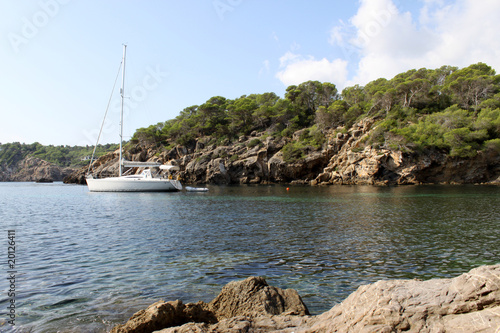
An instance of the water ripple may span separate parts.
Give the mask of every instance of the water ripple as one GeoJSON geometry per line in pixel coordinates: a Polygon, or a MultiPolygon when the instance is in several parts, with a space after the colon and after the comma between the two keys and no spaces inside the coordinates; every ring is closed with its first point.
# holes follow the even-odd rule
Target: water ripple
{"type": "MultiPolygon", "coordinates": [[[[271,285],[297,289],[312,313],[323,312],[342,300],[360,285],[381,279],[453,277],[479,265],[497,263],[500,254],[500,188],[467,186],[383,187],[351,186],[317,188],[303,187],[259,186],[212,187],[208,193],[193,195],[182,193],[89,193],[85,187],[58,184],[0,183],[0,204],[3,230],[16,229],[16,254],[19,261],[17,327],[35,332],[104,332],[129,317],[136,311],[158,300],[210,301],[226,283],[253,275],[264,276],[271,285]]],[[[5,280],[1,279],[0,307],[7,305],[5,280]]],[[[0,318],[0,328],[7,328],[4,318],[0,318]]]]}

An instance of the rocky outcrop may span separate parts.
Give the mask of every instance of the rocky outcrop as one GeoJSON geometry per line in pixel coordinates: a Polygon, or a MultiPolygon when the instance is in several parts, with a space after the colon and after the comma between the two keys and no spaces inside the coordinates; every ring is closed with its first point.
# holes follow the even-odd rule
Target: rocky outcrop
{"type": "MultiPolygon", "coordinates": [[[[104,155],[97,159],[92,165],[92,171],[95,176],[102,177],[117,175],[119,166],[118,164],[119,156],[119,152],[115,151],[104,155]]],[[[72,183],[84,185],[86,184],[86,175],[88,171],[88,167],[84,167],[75,171],[65,177],[63,181],[66,183],[72,183]]]]}
{"type": "MultiPolygon", "coordinates": [[[[156,161],[178,165],[180,169],[179,175],[184,183],[239,184],[293,183],[319,185],[346,184],[400,185],[407,184],[444,183],[483,183],[500,184],[500,154],[496,151],[480,151],[475,158],[452,158],[445,151],[433,150],[417,153],[411,153],[404,147],[398,150],[386,147],[378,147],[368,144],[370,132],[376,128],[374,119],[365,118],[350,129],[342,128],[326,130],[327,141],[320,150],[309,146],[304,149],[305,156],[292,162],[284,160],[283,147],[288,143],[299,140],[304,130],[297,131],[292,138],[273,137],[266,133],[252,133],[249,137],[241,136],[237,143],[222,142],[217,145],[208,137],[200,138],[190,147],[178,146],[168,150],[138,145],[126,151],[125,156],[128,160],[142,161],[156,161]]],[[[99,158],[94,164],[94,173],[104,175],[117,174],[118,162],[118,153],[114,152],[99,158]]],[[[67,177],[66,182],[85,184],[86,167],[67,177]]],[[[142,171],[136,168],[132,173],[142,171]]]]}
{"type": "Polygon", "coordinates": [[[479,151],[475,158],[462,158],[450,157],[446,152],[435,149],[417,153],[403,152],[407,149],[398,150],[386,148],[376,148],[366,143],[374,122],[374,119],[364,119],[347,131],[343,128],[337,129],[330,134],[327,150],[330,159],[327,166],[323,170],[312,182],[313,185],[348,184],[358,184],[391,185],[443,183],[452,184],[481,183],[500,184],[500,154],[495,151],[479,151]]]}
{"type": "Polygon", "coordinates": [[[426,281],[406,280],[382,281],[360,287],[344,301],[327,312],[314,318],[308,322],[309,326],[304,332],[333,332],[337,331],[352,332],[482,332],[496,332],[500,327],[500,265],[480,267],[453,279],[434,279],[426,281]]]}
{"type": "Polygon", "coordinates": [[[237,144],[221,146],[197,144],[193,153],[180,156],[180,163],[183,178],[189,183],[238,184],[258,184],[291,182],[295,180],[313,180],[318,170],[322,169],[328,160],[321,152],[315,152],[309,155],[299,163],[286,163],[283,159],[282,149],[287,142],[284,138],[275,138],[268,136],[264,133],[254,133],[251,137],[241,137],[237,144]]]}
{"type": "Polygon", "coordinates": [[[109,333],[147,333],[168,327],[179,326],[189,322],[201,322],[209,324],[217,322],[214,316],[211,312],[204,309],[207,305],[202,302],[184,304],[178,300],[177,301],[169,302],[158,301],[147,308],[136,313],[123,325],[119,325],[113,328],[109,333]]]}
{"type": "Polygon", "coordinates": [[[27,157],[18,163],[8,168],[2,167],[0,171],[0,181],[36,181],[45,180],[46,182],[55,181],[60,181],[76,170],[69,168],[63,168],[56,165],[35,157],[27,157]]]}
{"type": "MultiPolygon", "coordinates": [[[[180,301],[168,302],[159,301],[133,315],[127,323],[112,328],[111,333],[145,333],[165,328],[178,326],[188,323],[201,323],[201,327],[235,317],[252,318],[262,316],[271,316],[283,314],[308,315],[308,311],[297,292],[290,289],[285,290],[269,286],[263,278],[257,277],[250,277],[243,281],[232,282],[225,286],[217,297],[209,303],[201,302],[184,304],[180,301]]],[[[186,327],[193,326],[190,324],[186,327]]]]}
{"type": "Polygon", "coordinates": [[[275,287],[269,286],[265,280],[261,277],[251,277],[241,281],[233,281],[226,285],[218,296],[208,304],[208,309],[213,312],[218,321],[238,316],[256,317],[263,315],[271,316],[282,314],[308,315],[309,313],[307,308],[296,291],[292,289],[283,290],[275,287]]]}
{"type": "Polygon", "coordinates": [[[282,332],[310,333],[333,332],[458,332],[472,332],[495,333],[500,329],[500,265],[479,267],[452,279],[434,279],[426,281],[408,280],[395,280],[381,281],[368,285],[361,286],[345,300],[328,311],[318,316],[308,316],[307,309],[296,292],[292,290],[284,290],[268,286],[262,278],[251,278],[238,282],[232,282],[223,288],[221,294],[208,304],[202,302],[183,304],[179,301],[171,302],[158,302],[135,314],[126,324],[118,326],[111,330],[112,333],[151,332],[171,333],[206,332],[282,332]]]}

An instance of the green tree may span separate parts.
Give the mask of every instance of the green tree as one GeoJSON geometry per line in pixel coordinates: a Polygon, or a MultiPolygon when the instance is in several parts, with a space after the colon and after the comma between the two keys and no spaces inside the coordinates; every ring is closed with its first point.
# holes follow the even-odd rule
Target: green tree
{"type": "Polygon", "coordinates": [[[252,115],[258,129],[263,130],[271,124],[272,119],[276,114],[276,103],[281,99],[274,93],[266,93],[262,94],[254,94],[249,96],[249,98],[253,98],[258,106],[255,110],[252,115]]]}
{"type": "Polygon", "coordinates": [[[498,85],[500,78],[491,67],[483,63],[478,63],[454,72],[447,77],[444,84],[444,91],[450,95],[452,102],[457,104],[461,107],[465,109],[473,108],[477,113],[479,104],[484,100],[488,99],[498,91],[498,85]]]}
{"type": "Polygon", "coordinates": [[[226,125],[226,107],[228,102],[226,98],[220,96],[216,96],[211,98],[205,103],[199,106],[195,115],[197,126],[199,129],[201,135],[208,135],[214,132],[216,129],[218,133],[220,135],[226,134],[220,132],[225,128],[219,125],[226,125]]]}
{"type": "Polygon", "coordinates": [[[253,121],[254,119],[253,115],[258,108],[258,105],[255,98],[251,98],[243,96],[236,100],[228,106],[227,117],[228,119],[229,133],[235,136],[242,134],[247,135],[254,129],[255,125],[253,121]]]}

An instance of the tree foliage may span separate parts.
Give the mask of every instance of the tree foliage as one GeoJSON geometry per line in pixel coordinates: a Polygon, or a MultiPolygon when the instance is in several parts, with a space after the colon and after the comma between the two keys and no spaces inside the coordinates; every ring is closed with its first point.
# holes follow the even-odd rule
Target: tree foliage
{"type": "MultiPolygon", "coordinates": [[[[233,100],[218,96],[213,97],[203,104],[186,108],[174,119],[145,128],[138,129],[132,139],[133,143],[153,143],[163,145],[193,145],[200,136],[212,137],[215,142],[229,141],[233,142],[243,135],[248,135],[254,131],[265,131],[270,135],[291,137],[295,131],[314,128],[316,142],[322,142],[326,131],[340,127],[348,128],[362,118],[369,117],[377,121],[369,143],[379,146],[395,147],[407,150],[420,150],[433,147],[447,150],[453,156],[467,157],[474,156],[478,150],[496,146],[500,133],[500,78],[491,67],[482,62],[462,69],[450,66],[443,66],[437,69],[413,69],[397,75],[390,80],[382,78],[368,83],[364,86],[356,85],[344,88],[340,94],[334,84],[309,81],[288,87],[283,98],[271,93],[245,95],[233,100]]],[[[288,147],[286,153],[293,159],[299,158],[304,147],[314,147],[304,141],[297,145],[288,147]]]]}
{"type": "Polygon", "coordinates": [[[248,135],[254,131],[264,131],[269,130],[274,134],[282,136],[291,136],[294,131],[315,125],[316,112],[318,107],[327,108],[340,97],[334,84],[315,81],[309,81],[296,86],[288,87],[285,98],[281,98],[274,93],[269,93],[246,95],[230,100],[220,96],[213,97],[203,104],[189,107],[185,109],[174,119],[143,128],[137,130],[132,138],[131,143],[156,144],[167,145],[171,144],[192,145],[198,137],[207,136],[215,137],[219,142],[225,139],[232,141],[243,135],[248,135]]]}

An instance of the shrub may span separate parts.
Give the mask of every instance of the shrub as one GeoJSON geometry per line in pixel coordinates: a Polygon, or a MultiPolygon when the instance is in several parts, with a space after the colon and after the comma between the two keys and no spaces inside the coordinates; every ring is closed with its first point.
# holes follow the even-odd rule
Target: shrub
{"type": "Polygon", "coordinates": [[[293,130],[290,128],[286,128],[280,132],[282,138],[283,137],[291,137],[293,134],[293,130]]]}
{"type": "Polygon", "coordinates": [[[284,162],[289,163],[295,163],[299,161],[304,158],[305,151],[305,147],[299,142],[290,142],[284,146],[282,150],[283,154],[283,158],[284,162]]]}
{"type": "Polygon", "coordinates": [[[247,145],[248,149],[249,147],[250,149],[255,147],[256,146],[261,146],[263,145],[260,139],[256,138],[255,138],[251,140],[250,141],[247,145]]]}
{"type": "Polygon", "coordinates": [[[485,141],[484,145],[486,149],[495,151],[498,153],[500,153],[500,138],[496,138],[491,140],[485,141]]]}

